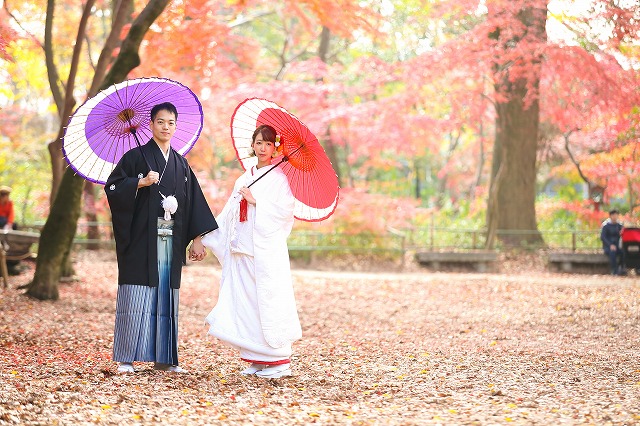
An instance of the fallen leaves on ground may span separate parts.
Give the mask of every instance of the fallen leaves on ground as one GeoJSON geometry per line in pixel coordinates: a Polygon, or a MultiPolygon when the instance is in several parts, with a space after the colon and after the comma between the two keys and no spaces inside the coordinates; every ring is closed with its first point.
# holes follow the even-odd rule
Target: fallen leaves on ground
{"type": "Polygon", "coordinates": [[[59,302],[40,302],[23,296],[16,288],[30,279],[30,272],[10,279],[10,289],[0,290],[0,424],[259,424],[272,425],[295,424],[640,424],[640,279],[525,272],[515,274],[395,273],[347,273],[294,270],[295,289],[304,337],[294,345],[293,377],[274,381],[239,375],[244,366],[235,351],[207,335],[204,318],[215,303],[220,275],[218,266],[191,264],[185,268],[180,296],[180,361],[187,374],[155,372],[148,363],[138,363],[136,375],[118,375],[111,360],[117,269],[112,253],[83,252],[76,259],[77,282],[61,284],[59,302]]]}

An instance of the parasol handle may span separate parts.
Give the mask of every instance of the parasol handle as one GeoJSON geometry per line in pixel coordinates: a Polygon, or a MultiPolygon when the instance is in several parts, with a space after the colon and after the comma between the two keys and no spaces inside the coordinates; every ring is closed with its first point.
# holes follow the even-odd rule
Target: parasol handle
{"type": "MultiPolygon", "coordinates": [[[[277,167],[281,164],[286,161],[288,161],[290,156],[284,155],[283,154],[283,158],[269,170],[259,177],[253,182],[246,187],[248,188],[250,187],[257,182],[271,171],[277,167]]],[[[304,147],[304,143],[303,145],[301,145],[292,152],[291,155],[295,154],[298,151],[303,147],[304,147]]]]}
{"type": "Polygon", "coordinates": [[[148,160],[145,155],[140,142],[138,138],[137,133],[135,128],[132,124],[130,118],[129,121],[128,119],[130,126],[129,130],[131,134],[133,134],[135,140],[137,145],[139,148],[144,160],[150,171],[152,171],[153,170],[148,160]]]}

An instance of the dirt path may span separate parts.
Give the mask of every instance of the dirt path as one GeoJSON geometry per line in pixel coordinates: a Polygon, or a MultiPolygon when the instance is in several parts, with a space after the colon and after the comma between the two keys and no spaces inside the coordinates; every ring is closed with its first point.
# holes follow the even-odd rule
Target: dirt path
{"type": "Polygon", "coordinates": [[[506,275],[492,274],[416,273],[404,274],[295,271],[294,278],[304,338],[294,345],[294,377],[277,381],[241,377],[238,372],[243,366],[235,352],[206,335],[203,319],[215,303],[220,272],[215,267],[191,265],[185,268],[180,311],[180,357],[187,374],[177,375],[155,372],[142,363],[137,375],[115,375],[115,366],[110,360],[117,274],[114,258],[105,253],[79,257],[76,266],[80,281],[61,285],[61,301],[40,303],[23,297],[15,288],[29,278],[27,274],[10,279],[11,289],[0,292],[0,424],[266,424],[274,425],[293,424],[640,424],[640,279],[543,273],[506,275]]]}

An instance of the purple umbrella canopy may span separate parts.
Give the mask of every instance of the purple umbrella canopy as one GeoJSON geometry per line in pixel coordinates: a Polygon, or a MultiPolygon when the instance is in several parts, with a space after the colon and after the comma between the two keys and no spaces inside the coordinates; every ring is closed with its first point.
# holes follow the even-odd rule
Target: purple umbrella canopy
{"type": "Polygon", "coordinates": [[[150,112],[152,107],[163,102],[170,102],[175,105],[178,112],[176,130],[170,145],[183,156],[192,149],[203,128],[203,114],[202,107],[196,95],[187,87],[175,81],[163,78],[140,78],[125,81],[111,86],[89,99],[75,111],[68,124],[63,140],[63,155],[69,164],[79,175],[92,182],[104,184],[114,168],[125,152],[138,146],[136,138],[144,144],[152,138],[150,123],[150,112]]]}

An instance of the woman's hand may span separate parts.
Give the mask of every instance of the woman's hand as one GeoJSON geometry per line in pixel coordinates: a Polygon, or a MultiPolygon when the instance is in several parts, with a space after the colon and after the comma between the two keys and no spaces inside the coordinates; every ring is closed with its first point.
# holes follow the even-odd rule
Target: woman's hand
{"type": "Polygon", "coordinates": [[[250,189],[247,187],[242,187],[239,191],[239,192],[244,199],[246,199],[249,204],[255,205],[256,201],[252,194],[250,189]]]}
{"type": "Polygon", "coordinates": [[[198,235],[193,241],[189,249],[189,259],[193,261],[199,261],[203,260],[206,256],[206,250],[202,242],[202,237],[198,235]]]}

